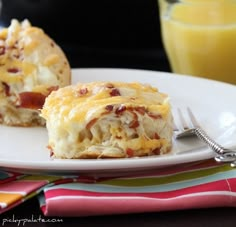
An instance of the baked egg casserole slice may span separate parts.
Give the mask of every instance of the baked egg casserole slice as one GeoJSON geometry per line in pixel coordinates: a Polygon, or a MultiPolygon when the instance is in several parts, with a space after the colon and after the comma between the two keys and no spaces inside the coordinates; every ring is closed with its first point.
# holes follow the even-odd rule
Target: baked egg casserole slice
{"type": "Polygon", "coordinates": [[[92,82],[90,83],[80,83],[62,88],[52,92],[46,99],[45,103],[41,111],[41,115],[46,121],[46,125],[48,133],[48,147],[53,157],[63,159],[79,159],[90,158],[94,159],[101,158],[125,158],[167,154],[171,150],[172,144],[173,122],[168,95],[159,92],[158,89],[147,84],[143,84],[136,82],[131,83],[119,82],[92,82]]]}
{"type": "Polygon", "coordinates": [[[65,86],[71,84],[71,71],[69,63],[62,49],[40,28],[32,26],[28,20],[21,22],[13,18],[9,27],[0,30],[0,123],[11,126],[41,126],[45,125],[45,120],[39,116],[40,110],[44,103],[45,99],[52,91],[65,86]]]}

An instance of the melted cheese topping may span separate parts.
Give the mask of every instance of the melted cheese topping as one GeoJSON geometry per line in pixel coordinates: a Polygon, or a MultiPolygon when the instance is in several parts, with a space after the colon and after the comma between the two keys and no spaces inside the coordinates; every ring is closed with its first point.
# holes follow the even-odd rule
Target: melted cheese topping
{"type": "Polygon", "coordinates": [[[13,18],[10,27],[0,30],[0,42],[1,46],[0,51],[0,81],[4,82],[14,89],[17,87],[19,89],[12,92],[16,93],[24,91],[27,86],[28,91],[33,90],[35,86],[40,85],[42,81],[44,85],[46,83],[48,87],[53,86],[60,86],[62,87],[70,84],[71,80],[71,73],[69,64],[63,52],[59,46],[39,28],[31,26],[28,20],[25,20],[21,23],[13,18]],[[43,81],[41,80],[41,76],[45,77],[43,81]],[[13,85],[17,83],[17,86],[13,85]]]}
{"type": "Polygon", "coordinates": [[[109,83],[103,82],[92,82],[94,83],[72,85],[51,93],[50,97],[46,98],[45,106],[42,111],[42,116],[47,119],[51,116],[57,115],[57,118],[64,122],[69,122],[73,121],[80,122],[87,122],[94,118],[100,116],[106,106],[110,105],[114,105],[121,104],[127,107],[133,107],[141,105],[151,111],[159,111],[162,116],[165,117],[169,111],[170,107],[168,102],[166,102],[167,97],[165,94],[159,93],[157,89],[152,87],[148,85],[144,85],[139,83],[131,83],[129,84],[120,82],[116,82],[114,89],[118,89],[120,95],[115,96],[111,95],[112,89],[114,88],[109,88],[109,83]]]}

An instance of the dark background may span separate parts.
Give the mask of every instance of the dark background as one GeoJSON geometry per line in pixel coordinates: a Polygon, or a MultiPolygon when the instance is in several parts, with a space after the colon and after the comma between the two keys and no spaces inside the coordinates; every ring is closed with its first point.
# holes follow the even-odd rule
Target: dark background
{"type": "Polygon", "coordinates": [[[16,18],[20,20],[28,18],[33,25],[41,27],[49,35],[61,46],[68,58],[72,68],[95,67],[132,68],[143,69],[147,69],[163,71],[169,71],[169,67],[161,40],[158,7],[158,0],[93,0],[2,0],[2,6],[0,14],[0,21],[2,26],[9,26],[11,18],[16,18]]]}

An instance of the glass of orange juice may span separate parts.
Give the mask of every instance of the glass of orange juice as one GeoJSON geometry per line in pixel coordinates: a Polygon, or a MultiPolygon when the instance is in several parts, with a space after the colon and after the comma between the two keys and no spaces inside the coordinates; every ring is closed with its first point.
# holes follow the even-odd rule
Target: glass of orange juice
{"type": "Polygon", "coordinates": [[[192,75],[221,81],[229,83],[236,84],[236,0],[158,0],[160,12],[161,30],[163,44],[167,54],[171,68],[174,73],[192,75]]]}

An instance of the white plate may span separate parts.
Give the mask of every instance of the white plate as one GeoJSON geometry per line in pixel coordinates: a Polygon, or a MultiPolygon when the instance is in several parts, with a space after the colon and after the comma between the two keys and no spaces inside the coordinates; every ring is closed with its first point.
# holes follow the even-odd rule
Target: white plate
{"type": "MultiPolygon", "coordinates": [[[[100,174],[104,173],[117,174],[135,171],[142,171],[183,163],[207,159],[214,155],[212,151],[205,147],[200,149],[196,149],[196,145],[192,140],[186,144],[186,141],[176,143],[174,140],[174,146],[171,154],[164,156],[147,157],[127,159],[85,160],[50,160],[47,148],[47,132],[45,128],[27,128],[0,126],[0,166],[5,169],[34,173],[61,174],[75,174],[73,173],[100,174]],[[195,148],[191,152],[190,148],[195,148]]],[[[73,69],[73,84],[78,81],[82,82],[97,81],[101,80],[106,81],[123,81],[132,82],[136,81],[150,84],[156,87],[162,92],[169,94],[174,113],[176,107],[184,108],[190,106],[207,132],[219,142],[227,146],[232,146],[236,144],[236,105],[235,101],[236,93],[236,86],[209,80],[168,73],[142,70],[116,69],[73,69]]]]}

